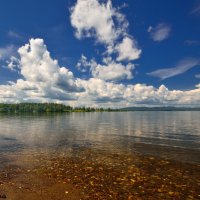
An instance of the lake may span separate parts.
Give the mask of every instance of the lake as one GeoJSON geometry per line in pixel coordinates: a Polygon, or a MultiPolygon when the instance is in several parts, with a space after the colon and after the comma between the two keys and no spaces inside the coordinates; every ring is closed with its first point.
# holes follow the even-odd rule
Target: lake
{"type": "MultiPolygon", "coordinates": [[[[95,163],[101,164],[106,162],[119,166],[111,171],[119,170],[126,171],[130,165],[130,159],[136,166],[135,159],[138,163],[147,159],[145,165],[157,166],[162,172],[162,167],[159,162],[167,159],[166,163],[170,162],[174,163],[168,167],[183,173],[189,169],[196,172],[194,179],[199,178],[200,150],[200,112],[184,111],[177,112],[173,111],[138,111],[136,112],[96,112],[92,113],[32,114],[0,114],[0,150],[1,162],[0,169],[5,172],[5,167],[9,168],[8,173],[12,174],[9,170],[13,171],[12,166],[17,166],[21,169],[27,169],[31,171],[35,166],[37,170],[42,166],[46,170],[52,163],[52,159],[57,159],[58,165],[71,159],[76,159],[76,164],[80,169],[86,161],[96,159],[95,163]],[[126,157],[124,168],[119,163],[126,157]],[[185,167],[177,168],[178,163],[181,163],[185,167]],[[62,161],[64,155],[68,160],[62,161]],[[35,163],[39,159],[40,165],[35,163]]],[[[82,191],[77,195],[77,191],[72,190],[71,199],[89,198],[98,199],[110,199],[103,193],[95,191],[88,196],[82,191]],[[94,193],[99,195],[98,198],[94,196],[94,193]]],[[[168,191],[169,198],[174,195],[182,197],[195,197],[197,195],[196,188],[199,183],[193,182],[191,186],[187,188],[187,192],[179,193],[176,191],[168,191]]],[[[133,193],[129,189],[125,189],[122,196],[112,196],[112,199],[133,199],[133,193]]],[[[7,195],[12,195],[12,189],[5,179],[7,195]]],[[[162,199],[164,193],[167,200],[166,192],[159,192],[154,198],[162,199]]],[[[137,193],[139,198],[146,199],[143,195],[138,188],[137,193]]],[[[148,195],[155,195],[155,191],[151,191],[148,195]]],[[[77,186],[88,185],[84,182],[77,186]]],[[[73,167],[68,162],[68,167],[73,167]]],[[[100,176],[98,171],[95,176],[100,176]]],[[[116,190],[114,195],[119,195],[116,190]]],[[[113,185],[116,181],[108,184],[113,185]]],[[[13,172],[15,175],[20,172],[13,172]]],[[[90,191],[87,187],[85,191],[90,191]]],[[[48,172],[43,171],[45,175],[48,172]]],[[[141,167],[137,166],[140,171],[141,167]]],[[[26,174],[23,170],[22,174],[26,174]]],[[[54,172],[57,173],[58,169],[54,172]]]]}
{"type": "Polygon", "coordinates": [[[123,150],[131,150],[131,145],[134,150],[134,144],[150,144],[169,147],[177,147],[190,150],[200,150],[200,112],[172,112],[152,111],[142,112],[107,112],[56,114],[52,114],[30,115],[26,114],[18,115],[0,115],[0,152],[5,151],[19,151],[25,148],[36,148],[40,147],[51,148],[71,147],[80,146],[93,146],[107,148],[115,150],[120,148],[123,150]]]}

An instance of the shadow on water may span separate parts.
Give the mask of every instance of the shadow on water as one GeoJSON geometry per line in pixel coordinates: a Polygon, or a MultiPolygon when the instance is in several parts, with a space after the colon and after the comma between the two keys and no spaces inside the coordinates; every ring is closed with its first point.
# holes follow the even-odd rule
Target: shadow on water
{"type": "Polygon", "coordinates": [[[11,152],[15,152],[20,151],[25,148],[26,145],[14,138],[4,137],[0,136],[0,152],[2,153],[11,152]]]}

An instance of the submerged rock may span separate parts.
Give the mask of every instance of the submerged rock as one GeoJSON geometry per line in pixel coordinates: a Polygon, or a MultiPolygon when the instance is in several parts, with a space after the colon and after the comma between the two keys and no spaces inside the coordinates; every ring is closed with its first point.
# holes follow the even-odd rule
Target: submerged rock
{"type": "Polygon", "coordinates": [[[8,197],[4,194],[0,194],[0,198],[4,199],[8,197]]]}

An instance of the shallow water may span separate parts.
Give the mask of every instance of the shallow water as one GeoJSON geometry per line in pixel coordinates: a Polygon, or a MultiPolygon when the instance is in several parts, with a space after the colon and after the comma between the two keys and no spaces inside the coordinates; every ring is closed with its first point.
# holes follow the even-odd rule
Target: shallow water
{"type": "Polygon", "coordinates": [[[2,193],[9,199],[42,199],[130,199],[198,199],[200,196],[199,191],[200,181],[200,112],[149,112],[116,112],[88,113],[38,114],[31,115],[27,114],[5,115],[0,115],[0,198],[2,193]]]}

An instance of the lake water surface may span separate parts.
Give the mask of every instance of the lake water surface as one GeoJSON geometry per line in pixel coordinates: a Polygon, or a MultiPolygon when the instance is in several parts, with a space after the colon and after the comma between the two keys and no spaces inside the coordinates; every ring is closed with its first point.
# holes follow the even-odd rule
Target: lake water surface
{"type": "Polygon", "coordinates": [[[200,199],[199,189],[200,183],[200,112],[178,112],[149,111],[145,112],[110,112],[76,113],[24,114],[0,114],[0,198],[5,198],[15,200],[47,200],[70,200],[88,200],[92,199],[103,200],[152,200],[175,199],[179,200],[188,199],[200,199]]]}
{"type": "MultiPolygon", "coordinates": [[[[119,148],[123,150],[134,150],[137,146],[137,144],[149,144],[158,145],[164,147],[177,147],[182,149],[195,150],[200,150],[200,112],[165,112],[161,111],[153,112],[148,111],[146,112],[124,112],[80,113],[58,114],[40,114],[30,115],[26,114],[16,115],[0,115],[0,152],[9,151],[19,151],[26,148],[52,148],[56,149],[63,148],[85,146],[89,146],[107,148],[115,150],[119,148]]],[[[145,152],[145,148],[143,148],[143,152],[145,152]]],[[[147,154],[149,149],[147,149],[147,154]]]]}

